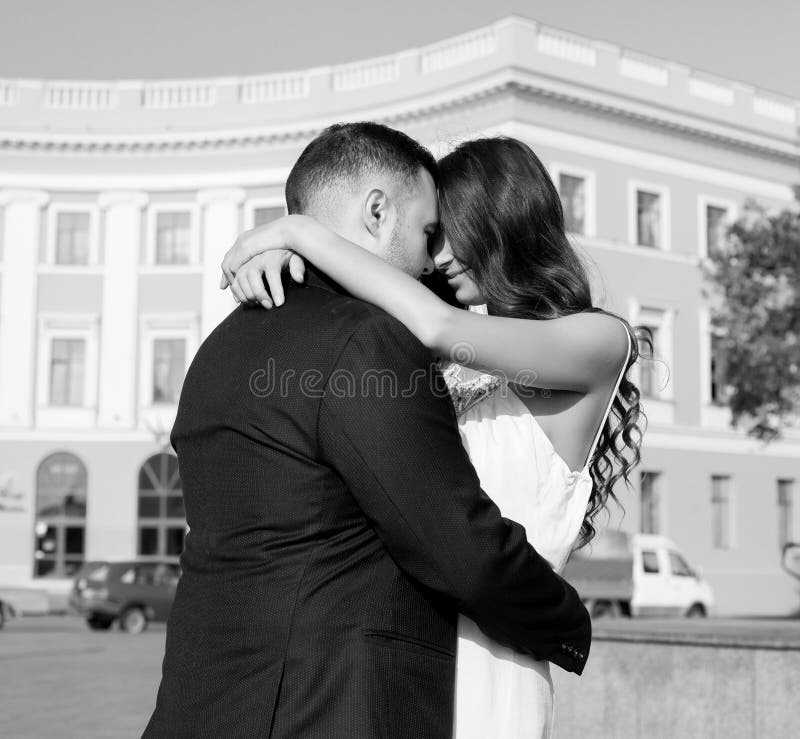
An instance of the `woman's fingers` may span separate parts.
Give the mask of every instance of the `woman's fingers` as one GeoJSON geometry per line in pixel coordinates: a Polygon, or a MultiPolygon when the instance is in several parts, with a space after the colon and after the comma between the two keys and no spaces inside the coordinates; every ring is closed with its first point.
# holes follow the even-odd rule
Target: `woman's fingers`
{"type": "Polygon", "coordinates": [[[246,270],[240,270],[236,275],[235,280],[244,298],[243,302],[248,303],[254,300],[253,289],[247,275],[246,270]]]}
{"type": "Polygon", "coordinates": [[[221,269],[223,273],[220,283],[220,288],[223,289],[228,285],[233,286],[235,276],[234,272],[231,268],[231,255],[238,243],[238,238],[233,246],[228,250],[222,260],[221,269]]]}
{"type": "Polygon", "coordinates": [[[285,297],[282,283],[281,272],[281,267],[279,263],[275,263],[271,265],[267,265],[264,271],[264,275],[267,281],[269,287],[269,291],[276,307],[282,305],[285,301],[285,297]]]}
{"type": "Polygon", "coordinates": [[[271,307],[270,297],[265,287],[262,275],[262,269],[258,266],[254,264],[246,267],[242,271],[245,275],[245,279],[249,282],[250,288],[251,300],[259,303],[265,307],[271,307]]]}
{"type": "Polygon", "coordinates": [[[289,260],[289,271],[291,276],[296,282],[301,283],[304,281],[305,273],[305,266],[304,261],[300,255],[293,253],[289,260]]]}
{"type": "Polygon", "coordinates": [[[237,279],[233,278],[230,283],[231,292],[232,292],[237,302],[242,303],[248,302],[245,296],[237,279]]]}
{"type": "Polygon", "coordinates": [[[257,253],[252,254],[249,246],[247,242],[253,231],[247,231],[240,235],[232,248],[226,253],[227,266],[230,271],[235,273],[257,253]]]}
{"type": "Polygon", "coordinates": [[[237,238],[234,244],[226,253],[222,260],[221,269],[223,274],[220,280],[220,289],[225,289],[228,285],[232,286],[237,272],[250,258],[250,254],[249,249],[244,242],[245,237],[251,232],[245,232],[237,238]]]}

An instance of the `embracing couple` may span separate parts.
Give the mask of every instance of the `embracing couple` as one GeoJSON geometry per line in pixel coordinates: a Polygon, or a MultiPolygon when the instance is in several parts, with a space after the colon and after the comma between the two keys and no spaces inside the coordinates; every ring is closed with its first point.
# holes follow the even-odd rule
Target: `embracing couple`
{"type": "Polygon", "coordinates": [[[575,590],[558,575],[571,550],[593,537],[593,520],[638,459],[639,392],[625,375],[637,358],[636,337],[626,321],[593,307],[586,270],[566,239],[559,197],[541,162],[525,144],[507,137],[464,142],[440,161],[402,132],[372,122],[332,125],[307,146],[285,184],[289,215],[242,235],[223,261],[223,286],[230,285],[241,304],[204,341],[187,374],[171,439],[178,455],[189,529],[181,559],[182,574],[168,625],[162,683],[145,738],[538,739],[552,733],[553,695],[548,663],[581,674],[590,646],[590,617],[575,590]],[[418,280],[435,270],[445,287],[440,297],[418,280]]]}

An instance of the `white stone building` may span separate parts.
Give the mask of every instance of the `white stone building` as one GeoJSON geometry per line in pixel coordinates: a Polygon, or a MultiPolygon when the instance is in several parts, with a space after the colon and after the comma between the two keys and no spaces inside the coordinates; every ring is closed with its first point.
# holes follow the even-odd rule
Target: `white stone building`
{"type": "Polygon", "coordinates": [[[655,331],[661,365],[646,365],[640,378],[650,422],[636,491],[618,491],[626,506],[623,528],[660,531],[671,536],[712,582],[722,613],[788,613],[800,605],[796,584],[778,568],[780,542],[800,536],[800,439],[792,437],[764,448],[730,428],[722,390],[714,380],[708,312],[702,300],[699,262],[748,196],[775,208],[789,203],[800,176],[799,103],[740,84],[516,18],[432,46],[353,64],[254,77],[147,81],[0,80],[0,585],[41,585],[63,591],[76,564],[85,559],[153,554],[178,555],[185,525],[175,461],[165,446],[185,370],[199,343],[234,305],[217,287],[221,257],[241,229],[282,211],[284,178],[304,145],[325,125],[340,120],[375,119],[404,130],[442,154],[453,141],[491,133],[513,135],[529,143],[553,172],[576,243],[592,262],[598,302],[655,331]]]}

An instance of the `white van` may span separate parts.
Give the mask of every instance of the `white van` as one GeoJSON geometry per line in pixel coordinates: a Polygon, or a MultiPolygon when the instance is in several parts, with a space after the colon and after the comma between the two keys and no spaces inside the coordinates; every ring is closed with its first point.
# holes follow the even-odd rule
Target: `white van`
{"type": "Polygon", "coordinates": [[[664,536],[607,531],[599,533],[589,546],[574,553],[565,567],[564,576],[578,590],[594,618],[603,615],[616,616],[702,617],[710,614],[714,607],[713,593],[709,585],[689,563],[671,540],[664,536]]]}

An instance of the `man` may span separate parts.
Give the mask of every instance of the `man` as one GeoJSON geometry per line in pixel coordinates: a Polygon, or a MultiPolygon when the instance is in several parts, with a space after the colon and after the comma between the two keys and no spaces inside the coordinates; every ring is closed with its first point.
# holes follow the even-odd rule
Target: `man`
{"type": "MultiPolygon", "coordinates": [[[[181,561],[183,571],[168,625],[162,684],[145,737],[243,737],[369,739],[373,737],[451,739],[457,612],[465,612],[499,643],[581,673],[591,637],[588,616],[577,595],[527,543],[523,528],[505,519],[482,490],[461,442],[449,398],[432,390],[441,379],[428,353],[403,325],[376,307],[354,299],[309,264],[306,286],[286,286],[294,292],[280,312],[237,308],[203,343],[186,377],[172,439],[179,458],[189,528],[181,561]]],[[[430,265],[426,244],[438,224],[434,161],[429,152],[400,132],[373,123],[330,126],[306,148],[287,179],[286,196],[290,212],[306,212],[415,277],[430,265]]]]}

